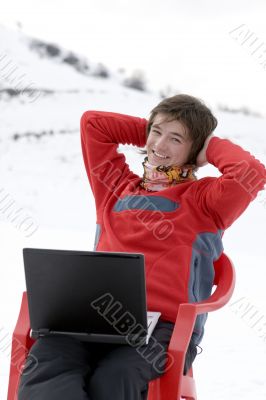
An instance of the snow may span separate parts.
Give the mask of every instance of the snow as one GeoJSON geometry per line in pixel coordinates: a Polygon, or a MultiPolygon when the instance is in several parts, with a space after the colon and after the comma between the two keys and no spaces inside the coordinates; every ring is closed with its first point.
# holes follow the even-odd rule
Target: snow
{"type": "MultiPolygon", "coordinates": [[[[155,93],[143,93],[122,86],[116,78],[104,79],[81,75],[69,67],[50,60],[43,60],[28,50],[26,38],[0,28],[1,35],[5,35],[5,47],[0,52],[6,51],[22,71],[26,70],[29,78],[39,87],[56,89],[55,94],[42,96],[32,103],[24,94],[10,99],[1,99],[0,166],[1,173],[0,190],[0,201],[5,195],[12,204],[13,211],[20,209],[24,216],[29,216],[36,229],[31,236],[25,226],[16,227],[8,213],[3,211],[0,202],[0,262],[2,269],[0,288],[1,302],[0,345],[0,398],[6,398],[9,369],[9,356],[3,345],[10,340],[18,314],[22,293],[25,288],[22,254],[22,247],[33,247],[88,250],[93,248],[95,229],[95,211],[93,198],[88,182],[82,158],[79,131],[79,121],[83,112],[89,109],[111,111],[148,118],[150,110],[161,100],[155,93]],[[14,134],[20,135],[17,141],[12,139],[14,134]],[[34,134],[44,132],[38,139],[34,134]],[[74,87],[78,91],[70,92],[74,87]]],[[[265,250],[266,194],[263,190],[245,212],[225,233],[223,239],[225,251],[234,262],[237,275],[236,287],[229,305],[218,311],[209,315],[204,338],[202,342],[203,351],[194,362],[194,371],[199,399],[210,400],[235,399],[247,400],[253,398],[264,400],[266,395],[266,345],[265,250]],[[245,314],[249,308],[253,311],[245,314]]],[[[262,162],[266,164],[265,119],[220,112],[213,110],[219,121],[215,134],[230,139],[250,152],[262,162]]],[[[142,176],[142,155],[138,154],[137,149],[131,146],[120,146],[132,170],[142,176]]],[[[198,177],[221,175],[211,164],[199,169],[198,177]]],[[[0,83],[7,88],[8,84],[0,76],[0,83]]]]}

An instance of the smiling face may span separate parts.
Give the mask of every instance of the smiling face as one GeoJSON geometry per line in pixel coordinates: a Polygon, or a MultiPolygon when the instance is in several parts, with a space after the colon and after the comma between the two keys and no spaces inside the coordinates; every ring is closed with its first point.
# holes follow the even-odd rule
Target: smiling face
{"type": "Polygon", "coordinates": [[[187,130],[182,123],[176,120],[174,121],[166,122],[164,114],[158,113],[153,121],[146,145],[148,160],[150,164],[157,166],[161,165],[168,166],[182,166],[188,162],[188,158],[192,145],[192,141],[189,137],[187,130]]]}

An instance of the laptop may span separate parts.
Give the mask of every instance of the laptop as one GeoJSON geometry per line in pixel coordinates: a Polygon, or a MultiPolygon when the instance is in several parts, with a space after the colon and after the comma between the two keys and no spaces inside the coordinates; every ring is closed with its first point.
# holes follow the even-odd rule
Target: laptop
{"type": "Polygon", "coordinates": [[[139,253],[63,250],[32,248],[23,248],[23,255],[31,330],[30,336],[35,339],[47,335],[69,335],[83,341],[125,344],[147,344],[161,314],[160,312],[147,312],[146,303],[145,268],[144,255],[139,253]]]}

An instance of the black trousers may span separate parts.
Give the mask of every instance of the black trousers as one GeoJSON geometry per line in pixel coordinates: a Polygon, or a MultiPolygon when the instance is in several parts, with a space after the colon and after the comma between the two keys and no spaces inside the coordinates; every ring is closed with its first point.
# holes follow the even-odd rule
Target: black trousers
{"type": "MultiPolygon", "coordinates": [[[[31,358],[31,362],[26,362],[20,381],[18,395],[18,400],[56,400],[60,399],[69,400],[145,400],[147,396],[148,382],[163,374],[167,357],[167,350],[174,326],[171,322],[159,321],[156,326],[148,345],[141,345],[134,347],[130,345],[93,343],[83,342],[67,336],[50,336],[39,338],[32,347],[27,360],[31,358]],[[38,361],[33,364],[32,359],[38,361]]],[[[184,373],[189,369],[197,354],[197,347],[191,342],[187,352],[184,373]]]]}

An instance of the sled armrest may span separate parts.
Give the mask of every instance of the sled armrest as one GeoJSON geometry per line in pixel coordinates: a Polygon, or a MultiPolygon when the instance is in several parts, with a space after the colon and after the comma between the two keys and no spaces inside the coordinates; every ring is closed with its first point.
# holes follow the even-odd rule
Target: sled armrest
{"type": "Polygon", "coordinates": [[[15,328],[13,333],[13,337],[15,337],[23,344],[26,346],[28,338],[29,338],[30,326],[29,314],[28,307],[27,292],[23,292],[22,297],[21,305],[19,314],[15,328]]]}
{"type": "Polygon", "coordinates": [[[200,302],[194,303],[184,303],[180,304],[176,320],[174,329],[169,346],[169,350],[174,349],[178,351],[186,351],[192,334],[197,315],[214,311],[222,307],[227,303],[228,303],[233,293],[235,285],[235,269],[233,264],[229,257],[223,253],[219,259],[214,263],[215,275],[214,285],[216,285],[216,289],[210,297],[200,302]]]}
{"type": "Polygon", "coordinates": [[[168,358],[166,366],[166,372],[161,378],[160,389],[161,397],[166,390],[170,386],[173,396],[178,395],[178,382],[181,382],[185,385],[192,378],[189,376],[183,376],[184,365],[186,354],[192,335],[197,315],[214,311],[224,306],[231,299],[235,285],[235,270],[232,262],[227,255],[223,253],[219,259],[214,262],[215,274],[214,284],[216,288],[213,294],[206,300],[196,303],[184,303],[180,304],[174,328],[168,348],[168,358]]]}
{"type": "Polygon", "coordinates": [[[20,374],[24,367],[25,362],[30,348],[33,342],[29,335],[30,331],[30,325],[28,309],[27,293],[23,292],[21,305],[19,314],[15,328],[13,332],[12,339],[11,347],[10,364],[9,383],[8,390],[8,400],[12,400],[17,399],[17,392],[19,381],[20,374]]]}

